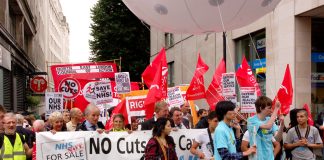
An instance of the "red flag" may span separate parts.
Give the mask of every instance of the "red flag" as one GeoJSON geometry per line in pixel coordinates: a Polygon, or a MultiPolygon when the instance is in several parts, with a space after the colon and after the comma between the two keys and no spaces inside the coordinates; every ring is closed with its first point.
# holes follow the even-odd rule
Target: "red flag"
{"type": "Polygon", "coordinates": [[[105,129],[107,130],[111,130],[113,127],[113,117],[114,115],[119,113],[123,114],[123,115],[125,119],[124,123],[125,125],[129,123],[128,120],[128,115],[126,107],[126,101],[125,99],[121,101],[112,112],[112,116],[111,114],[110,118],[106,124],[105,129]]]}
{"type": "Polygon", "coordinates": [[[305,103],[303,108],[307,111],[308,117],[308,125],[314,126],[314,121],[313,121],[311,113],[308,105],[306,104],[305,103]]]}
{"type": "Polygon", "coordinates": [[[257,95],[257,96],[261,96],[262,94],[259,85],[256,80],[250,67],[248,63],[245,58],[244,56],[242,62],[242,63],[238,69],[236,73],[237,80],[240,87],[255,87],[257,95]]]}
{"type": "Polygon", "coordinates": [[[152,84],[155,77],[155,74],[158,69],[160,61],[162,64],[162,72],[161,76],[162,94],[163,98],[166,98],[167,96],[167,84],[168,70],[166,56],[165,50],[166,49],[162,48],[158,55],[155,58],[145,70],[142,74],[143,79],[147,87],[151,88],[150,87],[152,84]]]}
{"type": "Polygon", "coordinates": [[[192,79],[189,87],[186,93],[186,96],[187,100],[193,100],[205,98],[205,93],[204,80],[203,75],[206,73],[209,68],[204,62],[201,57],[199,53],[198,55],[198,59],[197,63],[196,68],[193,79],[192,79]]]}
{"type": "Polygon", "coordinates": [[[161,78],[162,74],[162,63],[160,63],[159,66],[155,72],[154,71],[155,75],[153,82],[152,82],[150,87],[146,98],[144,102],[146,118],[149,119],[153,117],[154,110],[154,106],[155,102],[156,102],[162,99],[163,98],[162,93],[162,85],[161,87],[162,82],[161,78]]]}
{"type": "Polygon", "coordinates": [[[280,87],[277,93],[276,99],[277,98],[281,104],[281,108],[280,109],[281,114],[288,114],[290,109],[290,105],[292,105],[293,93],[292,81],[290,73],[289,65],[288,63],[286,69],[285,73],[284,78],[280,87]]]}
{"type": "Polygon", "coordinates": [[[222,95],[222,88],[221,81],[223,72],[224,73],[226,73],[226,68],[224,60],[222,59],[214,73],[212,81],[208,88],[206,92],[206,99],[209,105],[211,110],[215,110],[215,107],[218,102],[219,101],[224,100],[223,96],[222,95]]]}

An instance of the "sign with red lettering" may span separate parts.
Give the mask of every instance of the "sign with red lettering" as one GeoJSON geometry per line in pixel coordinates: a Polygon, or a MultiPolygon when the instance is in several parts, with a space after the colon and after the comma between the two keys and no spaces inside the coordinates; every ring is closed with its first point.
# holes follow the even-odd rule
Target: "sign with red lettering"
{"type": "Polygon", "coordinates": [[[131,122],[131,118],[133,117],[137,117],[136,118],[139,123],[144,121],[145,119],[144,100],[145,102],[146,95],[141,95],[143,96],[136,96],[126,97],[126,107],[128,114],[128,121],[131,122]]]}
{"type": "Polygon", "coordinates": [[[71,99],[72,99],[79,95],[79,93],[81,89],[79,82],[76,79],[72,78],[65,78],[67,79],[63,79],[59,85],[59,92],[62,92],[64,97],[64,98],[71,99]]]}
{"type": "Polygon", "coordinates": [[[33,77],[30,82],[30,87],[33,92],[44,92],[47,88],[47,82],[45,78],[44,77],[36,76],[37,77],[33,77]]]}
{"type": "Polygon", "coordinates": [[[90,82],[85,85],[83,89],[83,95],[85,99],[89,102],[91,102],[97,105],[100,104],[110,103],[113,102],[112,88],[109,80],[105,80],[107,81],[96,81],[90,82]]]}

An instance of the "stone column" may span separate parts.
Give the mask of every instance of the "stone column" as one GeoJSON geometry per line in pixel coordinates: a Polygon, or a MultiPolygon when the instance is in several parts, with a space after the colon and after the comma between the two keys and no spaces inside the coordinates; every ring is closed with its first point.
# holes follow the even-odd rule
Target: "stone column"
{"type": "Polygon", "coordinates": [[[295,20],[295,84],[294,88],[295,96],[296,108],[302,108],[305,103],[307,103],[310,107],[311,101],[311,18],[309,17],[296,17],[295,20]]]}

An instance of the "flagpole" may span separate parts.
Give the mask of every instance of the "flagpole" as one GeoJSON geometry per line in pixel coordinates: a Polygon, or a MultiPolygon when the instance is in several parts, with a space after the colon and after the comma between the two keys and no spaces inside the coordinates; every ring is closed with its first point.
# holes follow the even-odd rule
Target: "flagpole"
{"type": "Polygon", "coordinates": [[[226,44],[227,46],[226,41],[226,33],[224,30],[223,35],[223,57],[225,64],[225,73],[226,71],[226,67],[227,69],[226,64],[226,44]]]}

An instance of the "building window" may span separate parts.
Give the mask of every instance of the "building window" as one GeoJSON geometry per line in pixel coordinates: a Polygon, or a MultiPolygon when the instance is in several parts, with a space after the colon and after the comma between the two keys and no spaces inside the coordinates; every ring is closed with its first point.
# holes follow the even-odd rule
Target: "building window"
{"type": "Polygon", "coordinates": [[[168,85],[169,87],[173,87],[175,85],[174,82],[174,61],[170,62],[168,64],[168,85]]]}
{"type": "Polygon", "coordinates": [[[244,56],[248,62],[260,86],[263,95],[266,95],[266,43],[265,30],[260,30],[262,31],[255,32],[238,39],[235,41],[236,65],[236,70],[240,65],[244,56]]]}
{"type": "Polygon", "coordinates": [[[9,31],[12,36],[12,37],[16,39],[16,16],[12,9],[10,7],[9,10],[9,18],[10,16],[9,21],[10,28],[9,31]]]}
{"type": "Polygon", "coordinates": [[[174,35],[171,33],[165,33],[165,47],[168,48],[172,47],[174,44],[174,35]]]}
{"type": "Polygon", "coordinates": [[[313,20],[312,18],[311,39],[311,57],[310,55],[311,61],[311,100],[312,106],[311,110],[312,112],[312,116],[315,118],[319,113],[324,111],[324,48],[323,44],[324,30],[323,31],[324,23],[324,19],[322,18],[314,18],[313,20]]]}

